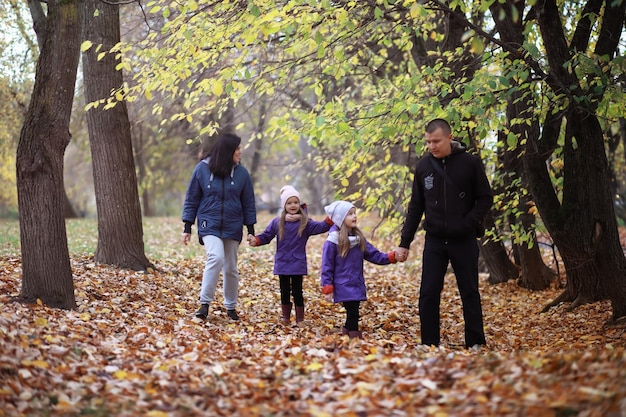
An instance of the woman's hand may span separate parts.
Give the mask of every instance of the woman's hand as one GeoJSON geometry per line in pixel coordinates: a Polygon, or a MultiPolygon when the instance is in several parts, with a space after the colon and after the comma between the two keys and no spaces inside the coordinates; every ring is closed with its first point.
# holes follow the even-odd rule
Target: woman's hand
{"type": "Polygon", "coordinates": [[[191,233],[183,233],[182,236],[182,243],[187,246],[191,238],[191,233]]]}

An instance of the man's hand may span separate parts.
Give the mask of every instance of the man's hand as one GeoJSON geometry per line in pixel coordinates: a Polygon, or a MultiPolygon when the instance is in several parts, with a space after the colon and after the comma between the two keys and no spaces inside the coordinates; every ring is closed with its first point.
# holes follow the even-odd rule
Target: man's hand
{"type": "Polygon", "coordinates": [[[182,243],[187,246],[191,238],[191,234],[189,233],[183,233],[182,236],[182,243]]]}

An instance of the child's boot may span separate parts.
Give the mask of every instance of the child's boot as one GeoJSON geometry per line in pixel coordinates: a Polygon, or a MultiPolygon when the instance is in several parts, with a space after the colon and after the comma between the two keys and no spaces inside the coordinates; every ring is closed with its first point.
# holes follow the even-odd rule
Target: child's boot
{"type": "Polygon", "coordinates": [[[287,303],[289,304],[282,304],[281,307],[282,311],[281,324],[287,326],[290,324],[291,308],[292,310],[292,303],[287,303]]]}
{"type": "Polygon", "coordinates": [[[296,306],[295,309],[296,320],[296,324],[299,328],[305,327],[304,318],[304,306],[296,306]]]}
{"type": "Polygon", "coordinates": [[[360,331],[349,331],[348,334],[351,339],[355,338],[362,339],[362,332],[360,331]]]}
{"type": "Polygon", "coordinates": [[[342,326],[341,330],[341,334],[342,336],[349,335],[349,333],[348,329],[344,326],[342,326]]]}

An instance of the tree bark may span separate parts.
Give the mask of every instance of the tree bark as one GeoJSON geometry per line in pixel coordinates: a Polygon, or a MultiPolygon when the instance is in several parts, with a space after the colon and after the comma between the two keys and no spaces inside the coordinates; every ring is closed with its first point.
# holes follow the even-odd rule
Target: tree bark
{"type": "Polygon", "coordinates": [[[18,145],[16,166],[23,278],[19,299],[26,302],[35,302],[39,299],[45,304],[55,308],[72,309],[76,307],[64,216],[63,156],[71,137],[69,127],[80,49],[81,18],[78,0],[55,1],[51,0],[48,4],[45,32],[37,65],[34,88],[18,145]]]}
{"type": "MultiPolygon", "coordinates": [[[[571,309],[583,303],[607,299],[611,301],[613,323],[626,318],[626,259],[620,244],[616,218],[609,183],[609,172],[602,129],[596,114],[597,105],[603,92],[602,88],[586,91],[574,71],[567,71],[567,63],[573,56],[573,48],[579,51],[591,44],[588,40],[591,30],[586,16],[580,20],[570,47],[565,38],[556,1],[544,0],[535,5],[541,35],[544,40],[550,73],[546,81],[555,94],[573,95],[559,117],[551,116],[542,130],[541,140],[530,140],[524,160],[533,195],[537,197],[537,207],[546,226],[558,248],[567,273],[567,283],[563,293],[545,309],[559,302],[571,302],[571,309]],[[553,144],[565,122],[565,144],[563,148],[563,193],[560,201],[554,192],[545,162],[552,150],[543,144],[553,144]],[[588,102],[579,102],[573,98],[594,94],[588,102]]],[[[604,1],[603,14],[597,19],[601,23],[594,53],[601,60],[614,58],[619,38],[626,18],[626,2],[604,1]]],[[[602,2],[588,2],[589,7],[599,10],[602,2]]],[[[599,61],[599,66],[603,71],[608,66],[599,61]]]]}
{"type": "MultiPolygon", "coordinates": [[[[130,125],[125,101],[121,101],[105,111],[102,104],[87,111],[87,120],[93,164],[93,174],[98,220],[98,243],[95,255],[96,262],[137,270],[145,270],[152,266],[144,252],[142,220],[133,155],[130,125]]],[[[115,68],[119,62],[113,54],[108,53],[98,61],[98,52],[106,52],[120,40],[119,14],[119,6],[95,0],[86,0],[83,4],[85,15],[89,17],[91,23],[85,26],[82,38],[102,47],[100,51],[94,46],[83,54],[83,66],[85,97],[87,104],[111,97],[111,92],[121,87],[123,83],[122,73],[115,68]]]]}
{"type": "MultiPolygon", "coordinates": [[[[495,241],[489,238],[483,237],[480,244],[481,248],[480,253],[486,265],[489,272],[488,282],[493,285],[506,282],[512,279],[517,279],[519,275],[519,269],[512,261],[504,245],[501,241],[495,241]]],[[[495,225],[493,217],[493,211],[490,211],[485,218],[483,224],[486,229],[494,229],[495,225]]]]}
{"type": "MultiPolygon", "coordinates": [[[[537,117],[532,113],[535,106],[533,95],[515,88],[507,100],[506,114],[510,125],[508,127],[519,139],[518,145],[513,149],[508,149],[506,137],[501,131],[498,136],[504,150],[500,158],[503,167],[502,172],[509,176],[509,183],[518,180],[522,180],[522,186],[527,189],[529,185],[525,183],[522,160],[523,150],[523,144],[530,137],[539,137],[539,123],[537,117]],[[531,123],[514,122],[521,119],[531,123]]],[[[548,288],[555,275],[544,263],[539,249],[536,235],[534,231],[535,223],[535,217],[529,211],[533,197],[522,194],[520,186],[516,185],[515,193],[519,196],[519,202],[516,209],[521,213],[517,216],[509,216],[510,221],[520,226],[524,233],[531,237],[530,246],[525,243],[515,245],[515,250],[521,270],[518,285],[533,290],[542,290],[548,288]]],[[[511,45],[512,49],[518,49],[524,42],[524,23],[521,17],[523,13],[523,2],[511,2],[505,5],[496,2],[491,6],[492,16],[499,16],[495,20],[496,27],[502,41],[511,45]]],[[[506,191],[503,195],[511,195],[506,191]]]]}

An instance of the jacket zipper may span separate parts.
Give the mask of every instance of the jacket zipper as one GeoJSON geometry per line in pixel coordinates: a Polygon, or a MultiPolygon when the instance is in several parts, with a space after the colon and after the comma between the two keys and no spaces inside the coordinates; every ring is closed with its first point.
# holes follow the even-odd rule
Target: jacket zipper
{"type": "Polygon", "coordinates": [[[220,234],[220,238],[222,238],[224,226],[224,220],[225,200],[225,177],[222,182],[222,187],[221,208],[221,213],[220,234]]]}

